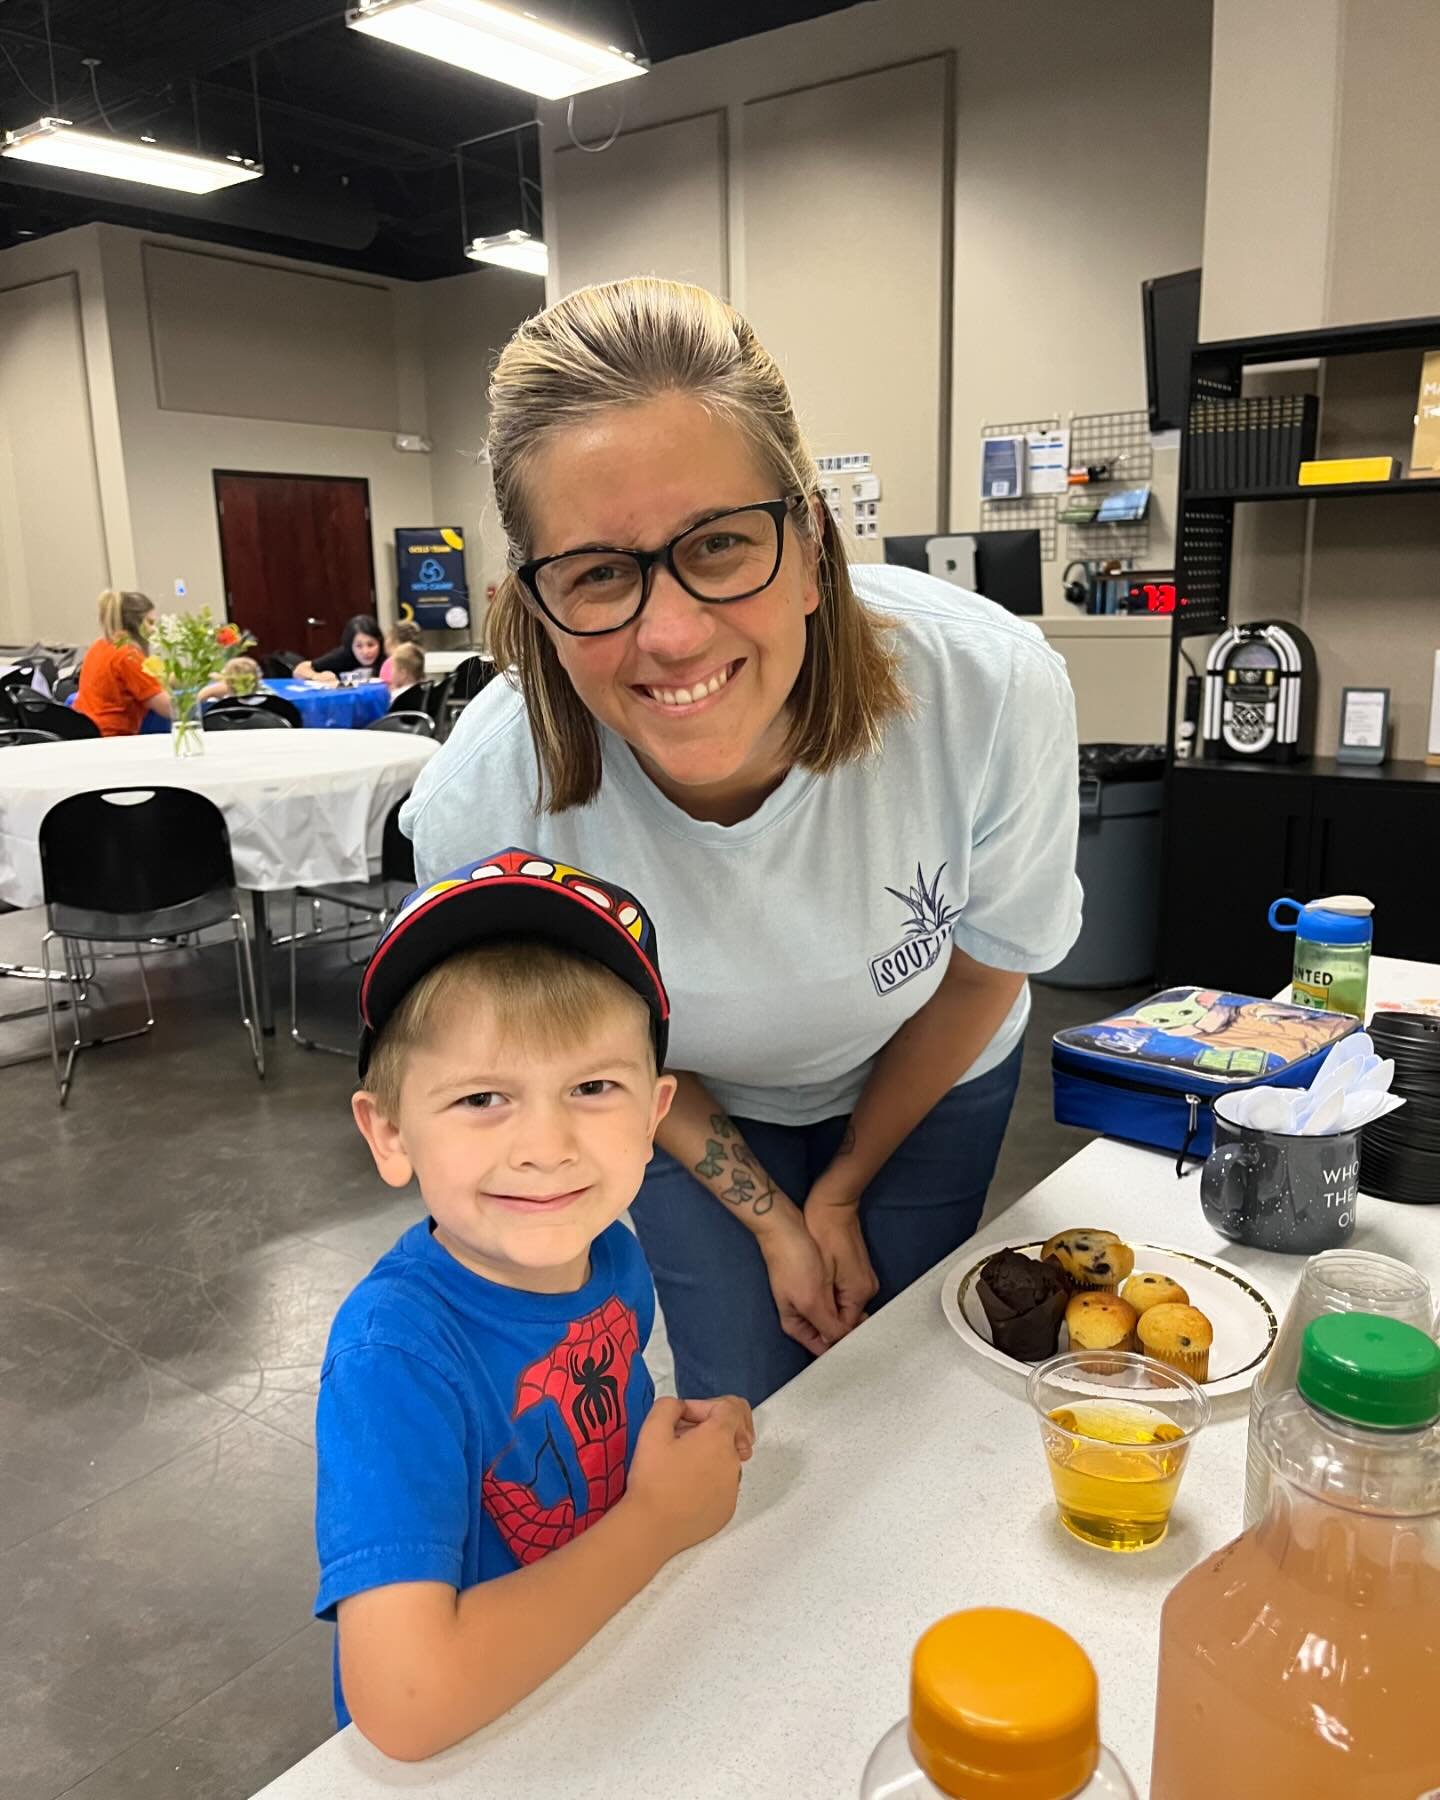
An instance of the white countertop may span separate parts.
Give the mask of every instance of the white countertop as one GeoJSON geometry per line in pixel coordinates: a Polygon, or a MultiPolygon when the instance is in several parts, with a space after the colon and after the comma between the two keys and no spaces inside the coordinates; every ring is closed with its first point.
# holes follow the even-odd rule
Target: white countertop
{"type": "MultiPolygon", "coordinates": [[[[1021,1606],[1051,1618],[1083,1643],[1099,1670],[1103,1734],[1144,1792],[1148,1781],[1160,1604],[1179,1576],[1241,1528],[1248,1397],[1222,1399],[1192,1454],[1167,1541],[1152,1551],[1124,1557],[1082,1546],[1058,1526],[1037,1428],[1024,1399],[1023,1379],[964,1350],[940,1313],[945,1266],[930,1273],[758,1410],[759,1439],[734,1522],[715,1539],[677,1560],[557,1676],[499,1722],[426,1765],[393,1764],[349,1727],[263,1791],[268,1800],[361,1800],[398,1793],[520,1800],[851,1800],[873,1744],[905,1709],[910,1651],[921,1630],[947,1611],[982,1603],[1021,1606]]],[[[962,1253],[1083,1223],[1223,1257],[1251,1273],[1286,1305],[1304,1263],[1221,1241],[1200,1214],[1198,1172],[1177,1181],[1172,1157],[1096,1140],[989,1225],[962,1253]]],[[[1355,1244],[1410,1260],[1440,1288],[1440,1208],[1407,1208],[1362,1198],[1355,1244]]],[[[1440,968],[1375,958],[1372,1001],[1440,994],[1440,968]]]]}

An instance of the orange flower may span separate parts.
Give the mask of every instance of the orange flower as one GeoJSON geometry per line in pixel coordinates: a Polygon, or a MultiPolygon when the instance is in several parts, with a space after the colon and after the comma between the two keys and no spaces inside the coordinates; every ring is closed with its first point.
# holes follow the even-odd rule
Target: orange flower
{"type": "Polygon", "coordinates": [[[231,647],[239,641],[240,634],[237,628],[232,624],[227,623],[219,628],[216,633],[216,642],[223,647],[231,647]]]}

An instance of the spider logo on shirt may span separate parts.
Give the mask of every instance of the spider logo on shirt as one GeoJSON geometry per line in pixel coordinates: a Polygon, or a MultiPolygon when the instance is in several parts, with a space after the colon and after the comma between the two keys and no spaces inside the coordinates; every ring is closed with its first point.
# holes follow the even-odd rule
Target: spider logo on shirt
{"type": "Polygon", "coordinates": [[[614,1361],[614,1347],[607,1337],[601,1342],[600,1356],[571,1354],[569,1358],[569,1372],[579,1391],[571,1403],[572,1417],[584,1443],[590,1441],[592,1431],[601,1432],[617,1418],[620,1408],[619,1388],[615,1377],[609,1373],[614,1361]]]}

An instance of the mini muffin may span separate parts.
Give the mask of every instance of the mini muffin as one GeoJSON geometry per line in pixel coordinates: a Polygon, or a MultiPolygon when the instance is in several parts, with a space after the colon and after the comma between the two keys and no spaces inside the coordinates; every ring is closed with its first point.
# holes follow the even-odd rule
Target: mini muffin
{"type": "Polygon", "coordinates": [[[1155,1305],[1168,1304],[1184,1306],[1189,1305],[1189,1296],[1185,1288],[1171,1277],[1156,1272],[1137,1272],[1124,1282],[1120,1290],[1122,1296],[1141,1316],[1155,1305]]]}
{"type": "Polygon", "coordinates": [[[1134,1252],[1112,1232],[1093,1228],[1073,1228],[1051,1237],[1042,1248],[1042,1260],[1054,1261],[1076,1291],[1096,1290],[1113,1292],[1134,1267],[1134,1252]]]}
{"type": "Polygon", "coordinates": [[[1117,1294],[1091,1291],[1075,1294],[1066,1309],[1065,1318],[1071,1350],[1128,1351],[1134,1349],[1137,1317],[1134,1309],[1117,1294]]]}
{"type": "Polygon", "coordinates": [[[1213,1341],[1213,1328],[1209,1319],[1194,1306],[1175,1304],[1158,1304],[1148,1309],[1140,1319],[1138,1329],[1139,1348],[1146,1354],[1179,1370],[1199,1383],[1208,1379],[1210,1351],[1213,1341]]]}

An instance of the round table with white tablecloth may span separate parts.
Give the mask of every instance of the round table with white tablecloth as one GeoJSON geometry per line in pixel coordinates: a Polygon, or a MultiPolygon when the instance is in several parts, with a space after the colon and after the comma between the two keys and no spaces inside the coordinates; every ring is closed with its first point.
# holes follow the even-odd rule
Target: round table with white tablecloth
{"type": "MultiPolygon", "coordinates": [[[[257,947],[263,959],[266,927],[265,895],[297,886],[366,880],[379,865],[385,819],[393,806],[407,794],[437,746],[429,739],[400,733],[291,730],[205,734],[203,754],[177,758],[169,736],[136,736],[21,746],[0,751],[0,899],[18,908],[42,904],[43,884],[38,844],[40,822],[52,805],[74,793],[130,786],[176,786],[201,792],[218,804],[229,830],[237,884],[254,895],[257,947]]],[[[269,993],[262,982],[262,1013],[269,1022],[269,993]]]]}
{"type": "Polygon", "coordinates": [[[488,653],[475,647],[456,650],[424,650],[425,664],[425,678],[430,679],[452,673],[465,662],[476,656],[486,662],[493,660],[488,653]]]}

